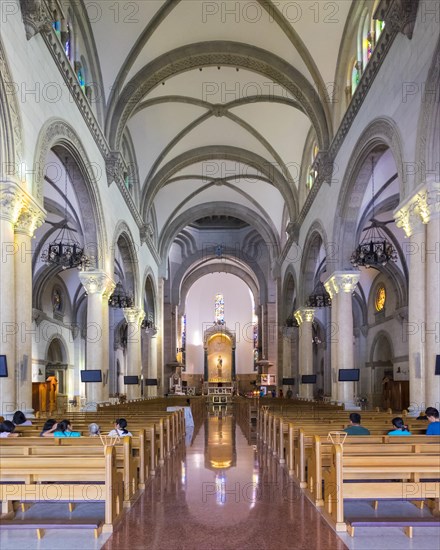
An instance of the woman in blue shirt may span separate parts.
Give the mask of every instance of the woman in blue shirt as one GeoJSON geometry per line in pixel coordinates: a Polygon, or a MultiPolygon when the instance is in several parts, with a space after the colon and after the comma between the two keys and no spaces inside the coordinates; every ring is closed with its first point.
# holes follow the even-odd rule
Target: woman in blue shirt
{"type": "Polygon", "coordinates": [[[72,427],[70,421],[71,420],[64,420],[60,422],[59,422],[57,426],[57,429],[53,434],[55,438],[68,437],[81,437],[81,433],[79,432],[72,431],[72,427]]]}
{"type": "Polygon", "coordinates": [[[404,423],[403,419],[399,417],[397,417],[392,420],[392,423],[395,429],[389,432],[388,431],[388,435],[406,436],[411,435],[411,433],[408,429],[408,428],[404,423]]]}

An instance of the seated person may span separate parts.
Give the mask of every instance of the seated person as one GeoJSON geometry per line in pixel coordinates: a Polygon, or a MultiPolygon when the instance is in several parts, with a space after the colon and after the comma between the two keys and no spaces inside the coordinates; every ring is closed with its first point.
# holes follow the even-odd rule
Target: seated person
{"type": "Polygon", "coordinates": [[[54,437],[54,433],[57,429],[58,424],[56,420],[54,419],[48,419],[44,424],[41,432],[40,433],[40,437],[54,437]]]}
{"type": "Polygon", "coordinates": [[[100,435],[100,427],[99,425],[95,423],[91,423],[88,428],[89,428],[89,436],[92,437],[96,437],[100,435]]]}
{"type": "Polygon", "coordinates": [[[16,426],[31,426],[32,422],[26,418],[26,417],[22,411],[19,410],[14,413],[12,421],[16,426]]]}
{"type": "Polygon", "coordinates": [[[389,432],[388,431],[388,435],[406,436],[411,435],[411,433],[408,429],[408,428],[404,423],[403,419],[399,417],[395,417],[397,418],[393,418],[392,423],[395,429],[389,432]]]}
{"type": "Polygon", "coordinates": [[[132,434],[126,429],[127,427],[127,423],[126,419],[122,418],[115,420],[115,429],[111,430],[108,435],[111,437],[117,437],[132,436],[132,434]]]}
{"type": "Polygon", "coordinates": [[[432,407],[428,407],[425,413],[430,424],[429,425],[426,432],[426,435],[440,435],[440,423],[439,412],[436,408],[432,407]]]}
{"type": "Polygon", "coordinates": [[[8,420],[4,420],[0,425],[0,438],[13,437],[17,437],[21,434],[17,433],[14,433],[15,428],[15,424],[8,420]]]}
{"type": "Polygon", "coordinates": [[[64,420],[58,423],[56,431],[54,433],[54,437],[81,437],[81,433],[79,432],[72,431],[72,428],[70,420],[64,420]]]}
{"type": "Polygon", "coordinates": [[[350,413],[349,417],[350,421],[350,425],[342,431],[346,432],[349,435],[370,435],[370,431],[366,428],[361,425],[361,415],[358,413],[350,413]]]}

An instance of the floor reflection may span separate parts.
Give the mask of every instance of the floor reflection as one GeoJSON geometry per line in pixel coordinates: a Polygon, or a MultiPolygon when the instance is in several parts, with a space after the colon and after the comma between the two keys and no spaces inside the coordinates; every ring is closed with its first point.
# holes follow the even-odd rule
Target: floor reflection
{"type": "Polygon", "coordinates": [[[294,537],[294,548],[331,548],[335,550],[345,548],[343,544],[323,521],[312,505],[303,497],[297,486],[286,477],[285,472],[266,449],[249,444],[241,429],[237,426],[231,410],[226,408],[209,411],[205,422],[195,434],[187,435],[187,439],[168,460],[139,501],[127,514],[126,519],[105,546],[107,550],[119,548],[179,549],[183,550],[196,548],[218,550],[250,548],[257,549],[290,548],[294,537]]]}

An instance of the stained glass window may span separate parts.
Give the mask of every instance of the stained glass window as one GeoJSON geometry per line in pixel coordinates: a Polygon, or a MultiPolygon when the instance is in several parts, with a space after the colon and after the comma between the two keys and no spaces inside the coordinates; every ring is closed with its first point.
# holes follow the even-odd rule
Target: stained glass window
{"type": "Polygon", "coordinates": [[[376,20],[375,23],[375,44],[377,44],[379,37],[384,29],[385,23],[384,21],[376,20]]]}
{"type": "Polygon", "coordinates": [[[217,293],[215,299],[215,322],[218,324],[224,324],[225,320],[224,319],[224,299],[223,294],[219,293],[217,293]]]}
{"type": "Polygon", "coordinates": [[[375,302],[376,311],[379,312],[383,310],[385,305],[386,299],[386,291],[384,285],[381,285],[377,288],[375,302]]]}
{"type": "Polygon", "coordinates": [[[369,61],[371,57],[374,47],[374,32],[370,31],[367,34],[366,40],[367,56],[367,60],[369,61]]]}
{"type": "Polygon", "coordinates": [[[69,24],[67,24],[67,28],[65,42],[64,48],[66,55],[70,60],[71,56],[71,36],[69,24]]]}
{"type": "Polygon", "coordinates": [[[307,187],[310,191],[315,181],[317,174],[317,173],[313,166],[317,156],[319,149],[316,143],[317,142],[315,142],[312,148],[311,161],[307,178],[307,187]]]}
{"type": "Polygon", "coordinates": [[[352,90],[352,96],[354,93],[356,88],[359,83],[360,79],[360,73],[359,62],[355,60],[352,70],[352,80],[351,84],[352,90]]]}

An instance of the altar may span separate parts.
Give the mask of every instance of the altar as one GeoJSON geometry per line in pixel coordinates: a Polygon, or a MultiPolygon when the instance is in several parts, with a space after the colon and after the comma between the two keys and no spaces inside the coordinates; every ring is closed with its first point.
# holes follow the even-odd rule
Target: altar
{"type": "Polygon", "coordinates": [[[225,324],[215,324],[204,332],[204,374],[205,382],[208,398],[208,402],[212,404],[227,404],[232,401],[233,391],[233,382],[235,379],[235,350],[236,346],[235,333],[227,328],[225,324]]]}

